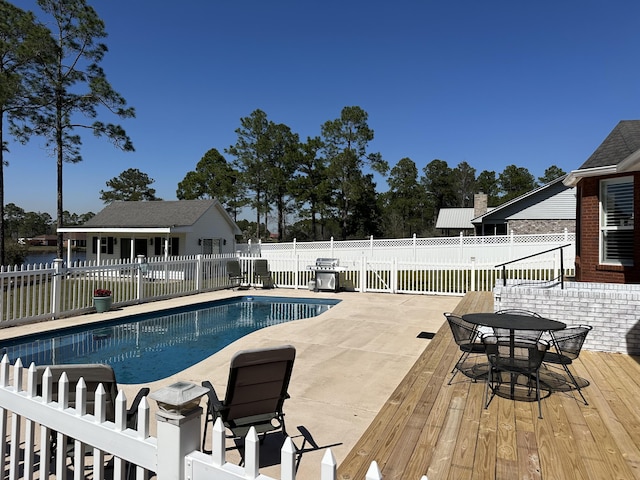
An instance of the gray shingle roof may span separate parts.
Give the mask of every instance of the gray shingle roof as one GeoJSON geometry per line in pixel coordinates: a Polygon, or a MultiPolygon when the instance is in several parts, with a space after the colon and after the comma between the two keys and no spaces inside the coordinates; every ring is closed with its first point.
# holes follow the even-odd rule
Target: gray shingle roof
{"type": "Polygon", "coordinates": [[[108,205],[95,216],[85,223],[82,227],[93,228],[149,228],[168,227],[191,226],[210,208],[217,202],[212,199],[207,200],[154,201],[126,202],[122,201],[114,202],[108,205]]]}
{"type": "Polygon", "coordinates": [[[579,170],[591,168],[617,165],[634,152],[640,149],[640,120],[625,120],[619,122],[616,126],[601,144],[585,162],[579,170]]]}

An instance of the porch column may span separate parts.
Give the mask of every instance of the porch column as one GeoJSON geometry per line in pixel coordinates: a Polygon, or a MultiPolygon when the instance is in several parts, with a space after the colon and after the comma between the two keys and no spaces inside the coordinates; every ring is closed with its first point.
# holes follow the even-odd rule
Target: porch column
{"type": "Polygon", "coordinates": [[[72,256],[71,240],[70,236],[67,239],[67,266],[71,266],[72,256]]]}

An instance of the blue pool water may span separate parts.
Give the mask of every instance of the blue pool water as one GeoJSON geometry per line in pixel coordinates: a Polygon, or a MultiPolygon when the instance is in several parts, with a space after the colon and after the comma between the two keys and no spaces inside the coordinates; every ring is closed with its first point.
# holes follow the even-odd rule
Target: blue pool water
{"type": "Polygon", "coordinates": [[[314,299],[293,299],[281,297],[257,297],[244,296],[120,319],[112,322],[77,327],[0,342],[0,354],[7,354],[12,363],[20,357],[25,368],[33,362],[37,365],[58,364],[103,363],[111,365],[114,369],[118,383],[127,384],[138,384],[151,382],[177,373],[206,358],[247,334],[268,326],[319,315],[337,304],[340,300],[314,299]]]}

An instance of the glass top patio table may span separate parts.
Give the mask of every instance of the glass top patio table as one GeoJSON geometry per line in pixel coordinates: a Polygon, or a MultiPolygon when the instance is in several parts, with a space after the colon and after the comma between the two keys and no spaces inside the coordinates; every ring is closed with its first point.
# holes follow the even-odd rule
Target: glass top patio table
{"type": "Polygon", "coordinates": [[[514,330],[551,331],[561,330],[567,327],[565,323],[559,321],[541,317],[534,317],[526,315],[512,314],[507,313],[503,314],[485,312],[483,313],[473,313],[462,315],[462,318],[469,323],[495,328],[514,330]]]}

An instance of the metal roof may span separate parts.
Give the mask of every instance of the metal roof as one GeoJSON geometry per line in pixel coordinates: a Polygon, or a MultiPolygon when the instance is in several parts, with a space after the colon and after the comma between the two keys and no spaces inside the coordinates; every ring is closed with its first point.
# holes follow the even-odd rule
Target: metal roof
{"type": "Polygon", "coordinates": [[[435,227],[438,229],[473,229],[474,227],[471,221],[474,217],[474,208],[442,208],[439,212],[435,227]]]}

